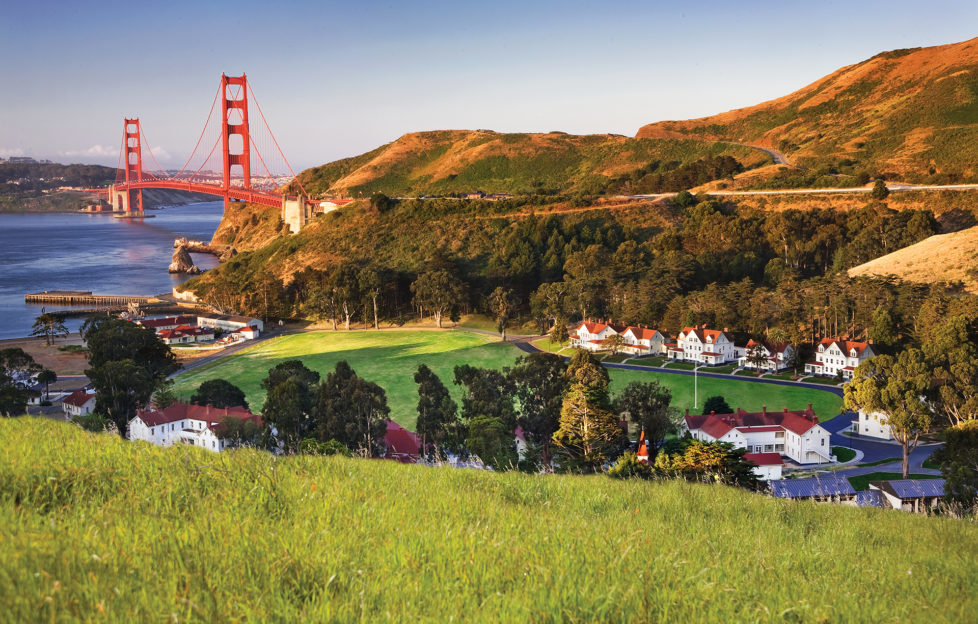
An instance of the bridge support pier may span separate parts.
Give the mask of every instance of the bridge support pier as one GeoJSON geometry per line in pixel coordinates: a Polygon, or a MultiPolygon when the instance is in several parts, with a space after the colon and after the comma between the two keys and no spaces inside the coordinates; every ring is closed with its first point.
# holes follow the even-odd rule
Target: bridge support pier
{"type": "Polygon", "coordinates": [[[300,194],[294,201],[283,194],[281,216],[283,221],[289,226],[290,233],[297,233],[307,225],[313,218],[313,212],[312,205],[300,194]]]}

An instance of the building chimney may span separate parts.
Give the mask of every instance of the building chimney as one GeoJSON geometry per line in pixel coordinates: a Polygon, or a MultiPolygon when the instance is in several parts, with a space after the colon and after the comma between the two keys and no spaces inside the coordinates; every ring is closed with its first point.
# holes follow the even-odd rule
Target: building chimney
{"type": "Polygon", "coordinates": [[[868,339],[867,342],[867,344],[872,345],[873,343],[873,339],[868,339]]]}
{"type": "Polygon", "coordinates": [[[767,410],[766,406],[762,406],[762,415],[765,416],[767,415],[767,410]]]}
{"type": "Polygon", "coordinates": [[[727,327],[724,327],[723,330],[724,334],[725,333],[729,331],[727,327]]]}
{"type": "Polygon", "coordinates": [[[787,407],[784,407],[783,409],[783,413],[786,417],[788,413],[788,411],[787,407]]]}
{"type": "Polygon", "coordinates": [[[689,415],[689,408],[686,408],[685,413],[686,417],[690,416],[689,415]]]}
{"type": "Polygon", "coordinates": [[[715,411],[713,410],[711,410],[710,415],[713,416],[715,415],[715,411]]]}
{"type": "Polygon", "coordinates": [[[812,404],[813,403],[809,402],[807,408],[809,412],[813,412],[813,409],[812,404]]]}

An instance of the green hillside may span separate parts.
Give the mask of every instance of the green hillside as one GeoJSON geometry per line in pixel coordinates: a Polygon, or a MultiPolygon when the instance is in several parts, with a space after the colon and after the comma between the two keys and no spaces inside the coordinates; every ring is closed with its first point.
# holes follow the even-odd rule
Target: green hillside
{"type": "Polygon", "coordinates": [[[407,134],[390,143],[358,156],[337,161],[304,171],[298,177],[309,194],[369,195],[377,191],[393,196],[464,193],[480,190],[490,193],[509,193],[601,191],[608,179],[641,171],[651,165],[654,172],[669,172],[699,160],[731,155],[746,168],[769,162],[769,157],[760,151],[742,146],[693,140],[634,139],[618,135],[574,135],[558,132],[543,134],[506,134],[489,131],[446,130],[407,134]]]}
{"type": "Polygon", "coordinates": [[[790,503],[720,486],[615,481],[606,477],[532,476],[406,466],[391,462],[309,457],[278,458],[253,450],[216,455],[191,447],[162,448],[85,433],[71,425],[43,419],[0,419],[0,619],[11,622],[132,621],[222,622],[371,621],[555,622],[559,621],[756,622],[947,622],[971,620],[978,607],[978,528],[974,523],[888,511],[790,503]]]}
{"type": "Polygon", "coordinates": [[[956,44],[884,52],[862,62],[841,69],[785,97],[751,107],[699,119],[657,122],[640,128],[637,137],[698,138],[712,140],[732,140],[780,149],[794,164],[819,169],[826,173],[884,173],[889,178],[921,183],[978,182],[978,151],[975,147],[978,137],[978,38],[956,44]]]}

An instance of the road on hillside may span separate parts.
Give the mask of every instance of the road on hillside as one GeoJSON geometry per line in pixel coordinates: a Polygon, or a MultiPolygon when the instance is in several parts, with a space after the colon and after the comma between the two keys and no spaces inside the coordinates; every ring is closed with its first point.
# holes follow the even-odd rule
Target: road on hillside
{"type": "Polygon", "coordinates": [[[777,150],[772,149],[749,144],[737,143],[737,144],[764,152],[771,156],[776,165],[786,165],[791,166],[791,164],[783,153],[777,150]]]}
{"type": "MultiPolygon", "coordinates": [[[[848,188],[787,189],[777,190],[712,191],[704,193],[710,196],[757,196],[780,195],[829,194],[860,193],[869,193],[873,192],[873,187],[852,187],[848,188]]],[[[886,187],[892,192],[930,190],[964,191],[971,190],[978,190],[978,184],[936,185],[920,185],[889,183],[886,187]]],[[[636,199],[655,200],[665,198],[674,197],[677,193],[652,194],[619,196],[628,199],[636,199]]]]}

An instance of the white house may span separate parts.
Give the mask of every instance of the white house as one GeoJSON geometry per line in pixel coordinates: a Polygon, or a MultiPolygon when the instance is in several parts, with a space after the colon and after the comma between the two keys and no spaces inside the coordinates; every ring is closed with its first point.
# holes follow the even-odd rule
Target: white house
{"type": "Polygon", "coordinates": [[[261,426],[261,417],[251,413],[243,407],[217,408],[177,402],[162,410],[138,410],[136,416],[128,423],[128,439],[133,440],[140,440],[163,446],[170,446],[176,444],[188,444],[202,447],[217,452],[221,451],[230,446],[230,441],[223,436],[225,419],[233,418],[252,422],[256,425],[261,426]]]}
{"type": "Polygon", "coordinates": [[[605,342],[608,338],[624,331],[626,327],[601,322],[583,321],[571,335],[571,345],[591,351],[596,351],[608,348],[605,342]]]}
{"type": "Polygon", "coordinates": [[[794,349],[789,343],[778,343],[760,342],[750,339],[744,349],[744,354],[739,356],[738,365],[743,368],[775,372],[785,369],[792,360],[795,353],[794,349]],[[751,354],[757,349],[767,360],[759,365],[751,361],[751,354]]]}
{"type": "Polygon", "coordinates": [[[709,365],[718,365],[737,360],[737,352],[732,339],[727,333],[727,328],[721,331],[709,329],[704,326],[686,327],[679,334],[675,345],[668,348],[668,356],[669,360],[693,362],[709,365]]]}
{"type": "Polygon", "coordinates": [[[755,464],[753,470],[759,480],[770,481],[781,479],[784,462],[780,454],[775,452],[767,453],[745,453],[744,459],[755,464]]]}
{"type": "Polygon", "coordinates": [[[241,316],[227,315],[201,315],[197,317],[197,326],[215,329],[219,329],[227,333],[243,328],[248,327],[254,328],[260,334],[264,329],[263,322],[259,319],[241,316]]]}
{"type": "Polygon", "coordinates": [[[781,412],[768,412],[765,406],[762,412],[749,413],[739,409],[731,414],[690,415],[688,409],[683,424],[694,439],[710,442],[718,441],[730,443],[751,453],[777,453],[785,456],[800,464],[825,463],[834,461],[831,452],[830,433],[819,424],[810,403],[805,411],[790,411],[786,408],[781,412]]]}
{"type": "Polygon", "coordinates": [[[666,343],[667,337],[661,332],[641,326],[628,326],[622,334],[624,340],[624,344],[621,349],[622,351],[636,355],[662,355],[666,353],[666,343]]]}
{"type": "Polygon", "coordinates": [[[209,341],[213,341],[215,337],[215,333],[213,329],[205,327],[193,327],[186,325],[182,325],[177,328],[158,330],[157,334],[164,343],[169,345],[176,344],[185,344],[209,341]]]}
{"type": "Polygon", "coordinates": [[[861,436],[866,436],[886,440],[893,440],[892,432],[889,426],[884,423],[886,415],[879,412],[874,412],[868,413],[863,410],[859,410],[857,420],[853,421],[852,426],[852,432],[861,436]]]}
{"type": "Polygon", "coordinates": [[[805,372],[812,375],[830,377],[834,377],[841,373],[843,379],[851,379],[855,368],[864,361],[876,355],[872,348],[871,343],[851,341],[834,338],[828,338],[820,341],[816,349],[815,361],[805,363],[805,372]]]}
{"type": "Polygon", "coordinates": [[[85,416],[91,414],[95,406],[96,398],[94,393],[89,393],[84,390],[80,390],[70,394],[62,399],[62,405],[65,415],[71,418],[85,416]]]}

